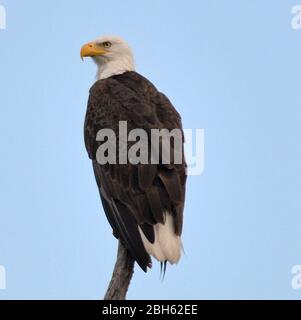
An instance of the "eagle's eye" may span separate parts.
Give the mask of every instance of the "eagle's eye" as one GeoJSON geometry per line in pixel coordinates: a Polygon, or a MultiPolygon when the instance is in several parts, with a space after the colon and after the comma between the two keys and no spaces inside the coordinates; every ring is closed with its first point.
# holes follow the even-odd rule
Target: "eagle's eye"
{"type": "Polygon", "coordinates": [[[104,42],[103,45],[105,48],[110,48],[112,45],[112,43],[108,41],[106,42],[104,42]]]}

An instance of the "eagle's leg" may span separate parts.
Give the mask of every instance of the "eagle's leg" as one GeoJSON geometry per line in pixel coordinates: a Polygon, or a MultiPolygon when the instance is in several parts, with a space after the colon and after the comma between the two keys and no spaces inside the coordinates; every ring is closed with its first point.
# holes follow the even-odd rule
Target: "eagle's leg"
{"type": "Polygon", "coordinates": [[[117,258],[111,280],[105,296],[103,300],[125,300],[126,296],[134,271],[134,260],[128,251],[121,242],[119,239],[117,258]]]}

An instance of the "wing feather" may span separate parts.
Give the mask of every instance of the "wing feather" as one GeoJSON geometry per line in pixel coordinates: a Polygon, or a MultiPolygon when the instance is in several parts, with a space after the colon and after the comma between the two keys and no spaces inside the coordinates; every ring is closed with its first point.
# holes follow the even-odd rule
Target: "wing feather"
{"type": "Polygon", "coordinates": [[[168,99],[161,93],[146,79],[134,71],[96,82],[90,91],[84,131],[86,148],[90,158],[92,159],[94,172],[105,213],[115,236],[121,240],[142,269],[146,271],[152,262],[144,246],[139,230],[139,227],[150,243],[154,243],[155,239],[154,225],[164,223],[166,210],[172,212],[174,217],[175,233],[180,236],[182,230],[186,175],[186,166],[185,161],[182,165],[142,164],[137,165],[125,164],[112,164],[100,165],[96,160],[96,152],[101,143],[96,141],[96,135],[100,129],[108,128],[117,133],[119,121],[128,121],[128,131],[137,128],[145,129],[148,134],[151,129],[166,128],[171,130],[175,128],[182,129],[181,118],[168,99]]]}

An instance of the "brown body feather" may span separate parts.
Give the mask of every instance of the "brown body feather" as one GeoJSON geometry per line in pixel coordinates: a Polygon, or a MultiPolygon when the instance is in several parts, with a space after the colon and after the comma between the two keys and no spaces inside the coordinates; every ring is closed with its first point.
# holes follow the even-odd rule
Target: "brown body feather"
{"type": "Polygon", "coordinates": [[[149,135],[151,129],[182,129],[181,118],[166,96],[161,93],[146,79],[134,71],[97,81],[90,90],[90,94],[84,129],[85,143],[89,156],[93,163],[93,167],[98,187],[107,218],[113,229],[114,235],[121,240],[144,271],[151,265],[151,259],[144,246],[138,229],[138,225],[150,243],[154,243],[155,239],[154,224],[164,223],[166,210],[172,214],[174,222],[174,231],[176,235],[181,235],[183,222],[183,212],[185,196],[186,168],[184,157],[182,165],[144,164],[135,165],[129,164],[112,164],[100,165],[96,160],[96,152],[101,143],[96,141],[96,136],[99,130],[105,128],[112,129],[117,135],[119,127],[119,121],[128,121],[128,131],[138,128],[144,129],[149,135]]]}

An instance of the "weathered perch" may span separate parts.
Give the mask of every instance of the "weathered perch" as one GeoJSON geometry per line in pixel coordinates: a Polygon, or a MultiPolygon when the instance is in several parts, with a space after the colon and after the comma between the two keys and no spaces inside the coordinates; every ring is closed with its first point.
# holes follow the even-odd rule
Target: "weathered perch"
{"type": "Polygon", "coordinates": [[[134,261],[127,249],[123,245],[119,240],[117,258],[111,280],[106,293],[104,300],[126,300],[126,296],[134,271],[134,261]]]}

